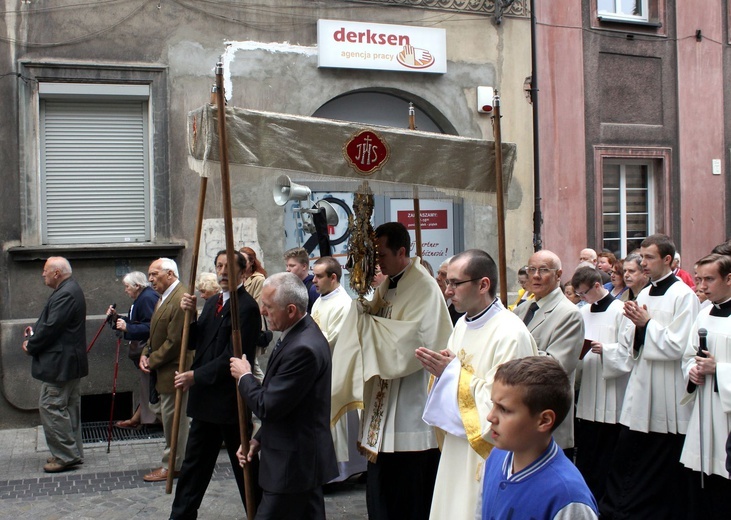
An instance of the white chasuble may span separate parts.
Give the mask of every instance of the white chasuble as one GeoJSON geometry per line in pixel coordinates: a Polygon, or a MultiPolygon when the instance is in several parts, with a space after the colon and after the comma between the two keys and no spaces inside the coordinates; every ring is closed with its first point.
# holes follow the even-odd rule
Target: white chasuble
{"type": "Polygon", "coordinates": [[[444,438],[431,509],[430,519],[473,519],[481,491],[483,464],[492,447],[489,435],[490,423],[486,420],[492,406],[491,393],[494,374],[500,364],[522,357],[538,355],[538,350],[531,334],[519,318],[496,301],[489,311],[472,322],[467,322],[464,316],[459,319],[449,340],[448,349],[456,354],[445,373],[433,382],[423,419],[444,432],[444,438]]]}
{"type": "Polygon", "coordinates": [[[361,312],[359,302],[353,302],[340,333],[333,357],[331,421],[335,422],[343,413],[356,408],[364,408],[361,445],[373,461],[379,452],[420,451],[437,447],[436,440],[432,429],[422,421],[421,417],[426,399],[428,377],[415,355],[415,350],[421,346],[437,351],[445,348],[452,330],[452,325],[443,296],[436,282],[421,264],[418,258],[412,258],[395,288],[389,289],[389,278],[376,289],[373,301],[361,312]]]}

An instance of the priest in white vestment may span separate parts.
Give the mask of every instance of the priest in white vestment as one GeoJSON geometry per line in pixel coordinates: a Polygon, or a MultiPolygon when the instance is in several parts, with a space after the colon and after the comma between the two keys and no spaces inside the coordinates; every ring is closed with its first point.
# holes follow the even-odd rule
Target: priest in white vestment
{"type": "Polygon", "coordinates": [[[494,374],[500,364],[510,360],[539,354],[534,339],[520,319],[504,307],[495,295],[498,284],[497,266],[492,258],[484,251],[472,249],[452,257],[447,267],[446,292],[458,311],[466,313],[457,322],[446,349],[438,353],[425,348],[418,348],[415,355],[434,378],[423,416],[425,422],[434,426],[443,434],[442,450],[430,513],[430,519],[470,520],[474,518],[482,488],[483,464],[492,447],[489,435],[490,427],[487,416],[492,407],[491,392],[494,374]]]}
{"type": "Polygon", "coordinates": [[[698,298],[688,286],[674,276],[670,266],[676,249],[669,236],[658,234],[645,238],[641,245],[641,266],[652,283],[640,292],[636,301],[625,302],[623,312],[627,319],[620,332],[619,343],[634,360],[620,416],[621,428],[604,496],[599,504],[601,518],[623,518],[627,515],[638,518],[685,518],[689,503],[690,474],[679,462],[691,408],[682,402],[686,389],[682,368],[682,360],[698,311],[698,298]]]}
{"type": "MultiPolygon", "coordinates": [[[[731,511],[731,481],[725,465],[727,456],[725,445],[731,429],[731,256],[712,254],[697,262],[697,287],[702,290],[712,305],[700,311],[683,357],[683,371],[689,383],[687,389],[692,392],[691,398],[694,404],[680,461],[695,472],[702,471],[706,476],[699,503],[703,509],[697,513],[697,518],[728,518],[731,511]],[[698,356],[700,341],[699,331],[705,330],[705,354],[702,358],[698,356]]],[[[700,475],[695,480],[699,485],[700,475]]]]}
{"type": "Polygon", "coordinates": [[[376,228],[377,259],[382,272],[389,277],[377,288],[372,302],[354,302],[341,330],[333,357],[332,402],[332,422],[350,409],[363,408],[360,439],[361,448],[369,459],[366,490],[369,518],[425,518],[429,512],[439,456],[436,438],[432,428],[422,420],[429,376],[413,354],[420,346],[436,351],[446,348],[452,326],[442,293],[434,279],[421,264],[420,258],[409,258],[411,239],[405,227],[399,223],[386,223],[376,228]]]}
{"type": "Polygon", "coordinates": [[[600,500],[604,493],[605,482],[610,469],[614,450],[620,430],[619,419],[629,374],[625,363],[618,367],[612,359],[618,349],[618,337],[621,325],[624,320],[622,302],[614,297],[603,285],[600,273],[594,267],[580,267],[574,273],[571,281],[577,295],[588,304],[580,308],[585,330],[585,346],[583,350],[581,385],[576,408],[577,425],[576,434],[577,453],[575,462],[596,500],[600,500]]]}
{"type": "MultiPolygon", "coordinates": [[[[340,282],[342,274],[342,269],[338,261],[331,256],[319,258],[313,266],[313,284],[320,295],[313,305],[312,310],[312,317],[319,327],[329,344],[331,351],[335,349],[337,340],[346,315],[349,312],[352,300],[340,282]]],[[[345,480],[351,476],[366,471],[366,459],[357,451],[357,438],[359,417],[357,410],[353,410],[342,416],[338,422],[330,428],[338,462],[339,474],[332,482],[339,482],[345,480]]]]}

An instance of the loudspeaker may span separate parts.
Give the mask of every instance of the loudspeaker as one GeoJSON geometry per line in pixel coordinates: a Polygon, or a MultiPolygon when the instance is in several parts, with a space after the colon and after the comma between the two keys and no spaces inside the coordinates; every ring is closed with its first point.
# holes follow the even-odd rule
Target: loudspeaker
{"type": "Polygon", "coordinates": [[[281,175],[278,178],[273,189],[273,196],[275,203],[279,206],[284,206],[289,200],[305,200],[310,197],[311,191],[308,187],[292,182],[288,175],[281,175]]]}
{"type": "Polygon", "coordinates": [[[335,209],[330,203],[325,200],[320,200],[314,204],[314,208],[317,209],[324,208],[326,217],[327,225],[330,226],[337,226],[339,223],[339,217],[335,209]]]}

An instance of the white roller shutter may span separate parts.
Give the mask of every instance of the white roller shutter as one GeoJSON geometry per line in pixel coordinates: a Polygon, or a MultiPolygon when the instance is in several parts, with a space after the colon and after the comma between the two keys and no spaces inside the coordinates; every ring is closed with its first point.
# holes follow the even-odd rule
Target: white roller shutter
{"type": "Polygon", "coordinates": [[[150,240],[149,187],[147,101],[94,102],[47,99],[41,101],[41,180],[43,239],[44,244],[141,242],[150,240]]]}

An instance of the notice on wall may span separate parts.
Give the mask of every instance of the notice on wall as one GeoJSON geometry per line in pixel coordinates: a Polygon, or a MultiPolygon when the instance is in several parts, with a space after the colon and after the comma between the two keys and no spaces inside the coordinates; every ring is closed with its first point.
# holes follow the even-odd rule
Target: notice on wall
{"type": "Polygon", "coordinates": [[[320,19],[318,23],[318,66],[322,67],[433,73],[447,73],[446,44],[446,29],[320,19]]]}
{"type": "MultiPolygon", "coordinates": [[[[216,218],[214,219],[204,219],[202,226],[201,240],[197,273],[206,272],[214,272],[215,256],[218,251],[226,249],[224,218],[216,218]]],[[[232,223],[234,248],[238,250],[243,247],[249,247],[254,250],[258,258],[262,258],[262,251],[258,242],[256,218],[234,218],[232,223]]]]}
{"type": "MultiPolygon", "coordinates": [[[[443,261],[455,254],[454,247],[453,212],[453,205],[452,201],[436,200],[420,200],[420,215],[422,242],[422,259],[428,261],[435,273],[443,261]]],[[[391,220],[404,224],[412,238],[411,256],[416,255],[415,226],[413,199],[391,199],[391,220]]]]}

